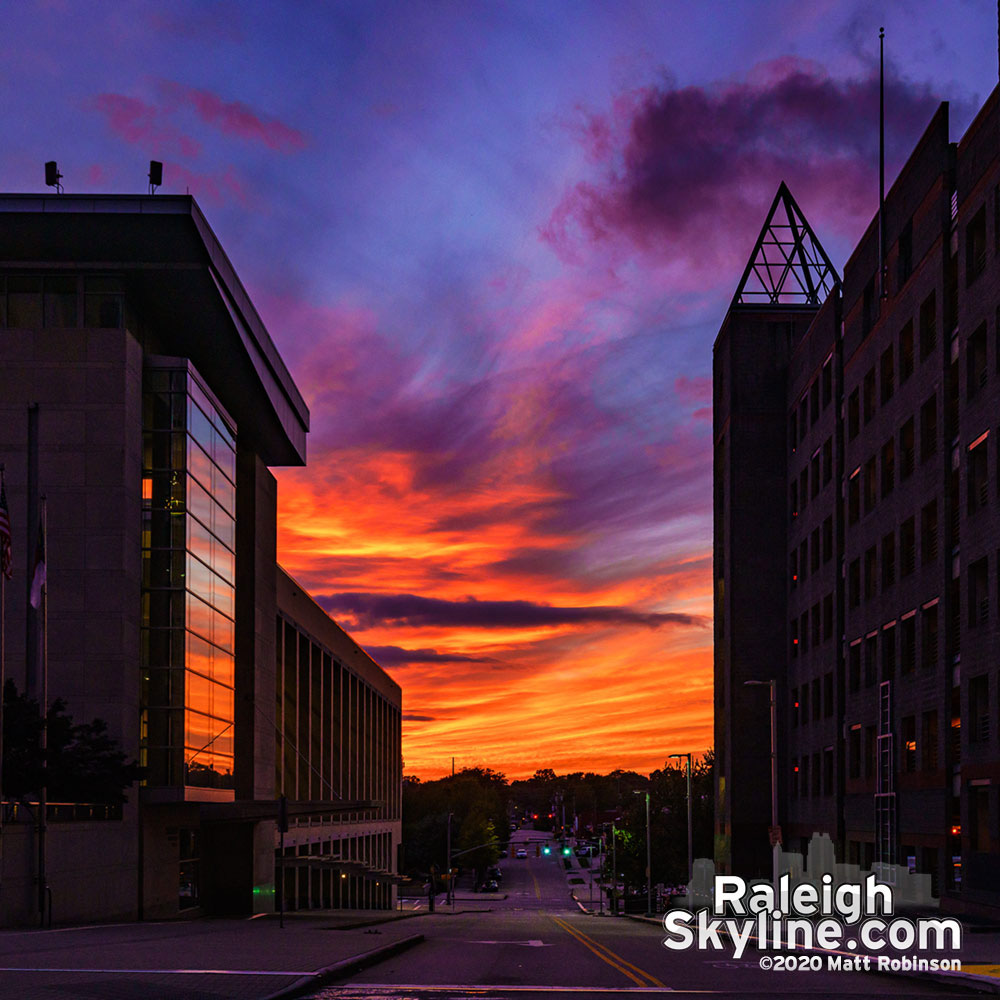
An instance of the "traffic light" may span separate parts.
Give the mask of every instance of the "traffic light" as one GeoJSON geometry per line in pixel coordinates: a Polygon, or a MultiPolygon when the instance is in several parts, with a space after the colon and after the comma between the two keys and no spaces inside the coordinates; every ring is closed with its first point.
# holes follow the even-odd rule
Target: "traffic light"
{"type": "Polygon", "coordinates": [[[562,852],[563,856],[568,856],[572,854],[572,848],[568,845],[564,845],[562,848],[562,852]]]}
{"type": "Polygon", "coordinates": [[[551,847],[547,844],[542,847],[542,853],[548,857],[551,853],[551,847]]]}

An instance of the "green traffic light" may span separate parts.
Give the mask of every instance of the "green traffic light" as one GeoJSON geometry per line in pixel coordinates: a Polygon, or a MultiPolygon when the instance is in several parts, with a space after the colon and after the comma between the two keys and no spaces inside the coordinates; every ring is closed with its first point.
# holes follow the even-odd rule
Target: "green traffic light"
{"type": "Polygon", "coordinates": [[[543,853],[546,855],[550,855],[551,851],[551,848],[547,845],[543,847],[543,853]]]}
{"type": "Polygon", "coordinates": [[[562,850],[563,855],[565,856],[569,856],[572,852],[570,847],[568,846],[564,846],[562,850]]]}

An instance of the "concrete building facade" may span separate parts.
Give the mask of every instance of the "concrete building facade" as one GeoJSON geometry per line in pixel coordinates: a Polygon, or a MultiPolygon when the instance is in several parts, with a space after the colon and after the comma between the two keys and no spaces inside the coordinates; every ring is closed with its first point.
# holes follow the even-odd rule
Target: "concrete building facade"
{"type": "MultiPolygon", "coordinates": [[[[62,698],[76,721],[103,718],[123,750],[146,767],[146,777],[121,806],[50,802],[42,852],[39,805],[7,802],[3,814],[0,923],[29,923],[50,905],[55,921],[161,918],[198,913],[246,913],[272,910],[280,887],[279,800],[293,846],[301,828],[322,824],[329,842],[361,824],[380,847],[352,852],[363,859],[350,883],[376,870],[390,884],[398,835],[400,689],[305,597],[290,598],[293,588],[276,563],[277,488],[271,467],[304,464],[309,412],[245,290],[194,200],[185,196],[5,196],[0,197],[0,444],[13,532],[14,576],[5,591],[5,675],[36,699],[62,698]],[[287,730],[282,708],[299,678],[287,665],[285,628],[308,635],[325,650],[319,661],[374,695],[339,704],[332,686],[314,694],[307,710],[331,721],[326,728],[287,730]],[[279,766],[288,743],[308,766],[319,770],[341,738],[359,754],[379,752],[363,783],[354,779],[355,758],[317,787],[287,786],[279,766]],[[47,592],[44,613],[29,603],[31,569],[42,516],[46,521],[47,592]]],[[[377,895],[342,894],[330,905],[391,904],[391,887],[377,895]]],[[[330,902],[289,890],[292,906],[330,902]]]]}

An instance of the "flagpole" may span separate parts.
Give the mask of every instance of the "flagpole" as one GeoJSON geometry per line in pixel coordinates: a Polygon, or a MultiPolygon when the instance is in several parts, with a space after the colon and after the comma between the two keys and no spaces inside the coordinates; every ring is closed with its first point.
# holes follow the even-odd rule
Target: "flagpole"
{"type": "MultiPolygon", "coordinates": [[[[6,580],[8,566],[4,565],[0,567],[0,878],[3,871],[3,831],[5,815],[4,809],[3,782],[4,700],[3,695],[5,684],[5,610],[6,580]]],[[[0,462],[0,497],[3,493],[5,464],[0,462]]],[[[10,533],[8,516],[6,531],[10,533]]]]}
{"type": "Polygon", "coordinates": [[[48,693],[47,574],[48,548],[47,531],[47,497],[43,494],[40,499],[41,505],[42,556],[46,563],[45,572],[41,585],[42,653],[42,668],[40,705],[41,719],[40,744],[42,773],[43,779],[39,795],[38,855],[39,918],[40,926],[45,927],[47,894],[46,847],[47,821],[47,791],[48,693]]]}

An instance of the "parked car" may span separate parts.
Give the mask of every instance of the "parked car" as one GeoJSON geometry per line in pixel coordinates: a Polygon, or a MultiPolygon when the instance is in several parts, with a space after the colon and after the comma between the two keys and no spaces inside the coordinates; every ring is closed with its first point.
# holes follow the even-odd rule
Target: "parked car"
{"type": "Polygon", "coordinates": [[[479,888],[479,892],[496,892],[500,889],[497,881],[493,879],[489,879],[481,884],[479,888]]]}
{"type": "Polygon", "coordinates": [[[515,853],[515,857],[520,859],[527,858],[527,852],[524,847],[517,848],[515,853]]]}

